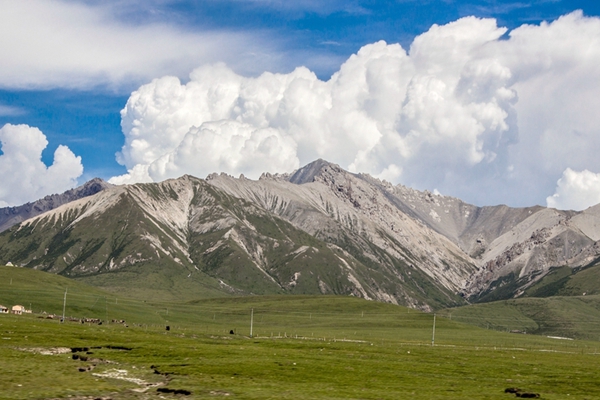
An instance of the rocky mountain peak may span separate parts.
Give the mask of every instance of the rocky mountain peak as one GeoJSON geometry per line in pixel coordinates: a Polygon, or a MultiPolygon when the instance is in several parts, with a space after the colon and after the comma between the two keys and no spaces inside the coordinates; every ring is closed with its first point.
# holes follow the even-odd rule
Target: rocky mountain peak
{"type": "Polygon", "coordinates": [[[71,190],[64,193],[68,196],[70,195],[77,198],[89,196],[97,193],[105,189],[112,187],[113,185],[107,182],[100,178],[93,178],[79,187],[71,190]]]}
{"type": "Polygon", "coordinates": [[[345,172],[342,168],[335,164],[326,161],[321,159],[319,159],[297,170],[293,173],[289,179],[289,182],[300,185],[307,183],[314,182],[317,177],[323,174],[323,172],[333,171],[340,172],[345,172]]]}

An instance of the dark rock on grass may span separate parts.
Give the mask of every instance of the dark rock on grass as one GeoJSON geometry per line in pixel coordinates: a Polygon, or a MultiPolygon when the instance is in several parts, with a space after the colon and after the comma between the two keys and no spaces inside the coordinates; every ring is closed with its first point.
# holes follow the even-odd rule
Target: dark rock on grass
{"type": "Polygon", "coordinates": [[[189,395],[193,394],[189,391],[184,389],[176,389],[162,388],[158,388],[157,391],[159,393],[179,394],[184,395],[189,395]]]}
{"type": "Polygon", "coordinates": [[[90,350],[89,349],[88,347],[72,347],[71,350],[72,353],[82,352],[86,352],[90,350]]]}
{"type": "Polygon", "coordinates": [[[131,351],[132,349],[133,348],[124,346],[116,345],[107,345],[109,346],[105,346],[105,348],[113,350],[120,350],[127,351],[131,351]]]}
{"type": "Polygon", "coordinates": [[[540,398],[540,394],[536,393],[528,392],[526,392],[519,388],[513,388],[515,387],[511,388],[506,388],[504,392],[507,393],[515,394],[517,396],[515,397],[524,398],[540,398]]]}
{"type": "MultiPolygon", "coordinates": [[[[69,400],[113,400],[112,397],[104,397],[84,396],[75,396],[73,397],[69,397],[69,400]]],[[[43,399],[46,400],[65,400],[62,398],[46,398],[48,399],[43,399]]]]}

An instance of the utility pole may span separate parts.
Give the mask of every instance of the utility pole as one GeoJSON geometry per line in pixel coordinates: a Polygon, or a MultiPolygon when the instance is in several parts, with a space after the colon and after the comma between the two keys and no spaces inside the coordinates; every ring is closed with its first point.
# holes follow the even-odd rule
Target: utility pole
{"type": "Polygon", "coordinates": [[[250,332],[250,336],[252,339],[253,335],[253,307],[251,310],[251,315],[250,332]]]}
{"type": "Polygon", "coordinates": [[[65,318],[66,302],[67,292],[68,288],[66,288],[65,291],[63,305],[63,313],[61,321],[61,323],[64,323],[65,318]]]}
{"type": "Polygon", "coordinates": [[[436,314],[434,313],[433,323],[432,338],[432,346],[434,346],[435,334],[435,328],[436,318],[436,314]]]}

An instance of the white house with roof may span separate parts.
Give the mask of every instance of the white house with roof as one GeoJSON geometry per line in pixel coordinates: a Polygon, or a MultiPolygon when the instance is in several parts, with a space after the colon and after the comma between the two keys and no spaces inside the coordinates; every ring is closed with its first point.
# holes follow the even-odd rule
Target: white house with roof
{"type": "Polygon", "coordinates": [[[14,305],[12,308],[12,313],[17,315],[21,315],[27,311],[25,307],[21,305],[14,305]]]}
{"type": "Polygon", "coordinates": [[[8,314],[9,312],[8,308],[2,305],[0,305],[0,314],[8,314]]]}

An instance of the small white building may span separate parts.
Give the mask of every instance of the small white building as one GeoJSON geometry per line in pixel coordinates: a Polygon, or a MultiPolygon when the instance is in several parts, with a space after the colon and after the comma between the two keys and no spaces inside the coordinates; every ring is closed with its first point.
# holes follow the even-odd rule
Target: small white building
{"type": "Polygon", "coordinates": [[[5,313],[3,314],[8,314],[9,312],[8,308],[2,305],[0,305],[0,314],[5,313]]]}
{"type": "Polygon", "coordinates": [[[27,311],[24,306],[20,305],[14,305],[12,308],[12,313],[17,315],[21,315],[27,311]]]}

